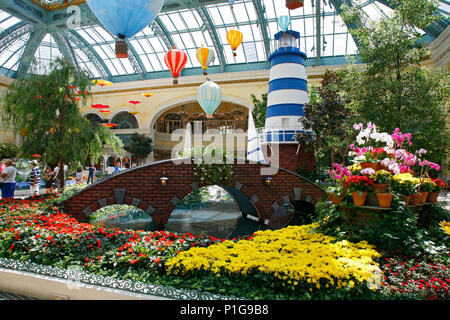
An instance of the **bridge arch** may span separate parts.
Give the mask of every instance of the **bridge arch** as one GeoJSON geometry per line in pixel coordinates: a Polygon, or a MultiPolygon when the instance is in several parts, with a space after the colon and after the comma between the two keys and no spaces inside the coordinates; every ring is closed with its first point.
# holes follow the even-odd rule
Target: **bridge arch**
{"type": "MultiPolygon", "coordinates": [[[[173,210],[184,197],[202,186],[194,174],[194,164],[188,159],[181,161],[177,159],[180,164],[176,164],[171,160],[165,160],[128,169],[94,183],[67,199],[63,204],[65,211],[81,221],[85,220],[93,212],[104,206],[115,204],[127,204],[135,206],[151,215],[159,229],[163,229],[173,210]],[[160,179],[163,175],[169,179],[166,186],[161,186],[160,179]]],[[[319,187],[310,181],[290,171],[280,168],[273,178],[272,186],[265,186],[264,181],[265,176],[261,175],[261,168],[269,165],[252,163],[242,160],[236,160],[233,166],[233,174],[231,183],[223,188],[235,198],[242,212],[259,220],[261,224],[267,224],[277,208],[287,199],[294,199],[308,202],[312,204],[325,196],[325,192],[319,187]],[[254,205],[253,211],[248,204],[254,205]]]]}

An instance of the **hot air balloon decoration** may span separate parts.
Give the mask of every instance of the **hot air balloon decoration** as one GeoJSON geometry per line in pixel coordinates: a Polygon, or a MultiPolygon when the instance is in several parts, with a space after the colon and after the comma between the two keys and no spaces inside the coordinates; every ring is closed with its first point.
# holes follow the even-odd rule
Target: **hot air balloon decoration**
{"type": "Polygon", "coordinates": [[[222,100],[223,95],[221,87],[215,83],[210,81],[205,82],[205,83],[198,87],[197,92],[197,100],[200,105],[205,112],[208,118],[210,119],[219,106],[222,100]]]}
{"type": "Polygon", "coordinates": [[[98,19],[109,32],[119,38],[116,42],[116,56],[119,58],[128,58],[128,46],[125,40],[132,37],[149,25],[159,14],[165,0],[111,0],[107,1],[101,0],[86,0],[88,6],[98,19]]]}
{"type": "Polygon", "coordinates": [[[236,51],[236,50],[240,45],[242,41],[243,37],[243,36],[242,32],[236,29],[232,29],[227,32],[227,40],[231,47],[233,51],[233,56],[237,56],[236,51]]]}
{"type": "Polygon", "coordinates": [[[298,8],[303,7],[304,3],[304,0],[286,0],[286,7],[291,10],[293,10],[298,8]]]}
{"type": "Polygon", "coordinates": [[[188,59],[187,54],[183,51],[178,49],[174,48],[167,52],[165,56],[165,62],[172,74],[174,79],[172,84],[178,84],[178,78],[180,73],[186,64],[188,59]]]}
{"type": "Polygon", "coordinates": [[[143,96],[147,98],[154,96],[154,94],[150,93],[142,93],[143,96]]]}
{"type": "Polygon", "coordinates": [[[278,24],[282,31],[287,31],[290,25],[290,17],[286,15],[282,15],[284,16],[280,16],[278,20],[278,24]]]}
{"type": "Polygon", "coordinates": [[[111,111],[107,110],[99,110],[99,112],[103,113],[105,115],[111,113],[111,111]]]}
{"type": "Polygon", "coordinates": [[[197,50],[197,58],[201,65],[203,70],[203,75],[207,76],[207,71],[209,64],[213,61],[214,61],[215,56],[214,51],[203,46],[197,50]]]}

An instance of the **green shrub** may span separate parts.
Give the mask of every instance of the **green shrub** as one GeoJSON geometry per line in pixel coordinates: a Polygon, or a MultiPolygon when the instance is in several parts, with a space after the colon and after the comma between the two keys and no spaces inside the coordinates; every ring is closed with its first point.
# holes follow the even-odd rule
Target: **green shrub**
{"type": "Polygon", "coordinates": [[[3,159],[10,158],[14,158],[17,156],[18,152],[19,151],[17,146],[13,144],[9,143],[4,143],[0,144],[0,160],[3,159]]]}

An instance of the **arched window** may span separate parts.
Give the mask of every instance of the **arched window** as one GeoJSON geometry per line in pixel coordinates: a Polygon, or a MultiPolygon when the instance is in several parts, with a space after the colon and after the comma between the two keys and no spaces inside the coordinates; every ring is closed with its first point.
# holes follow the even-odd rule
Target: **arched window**
{"type": "Polygon", "coordinates": [[[89,121],[90,121],[91,124],[98,123],[102,122],[101,121],[100,115],[99,117],[98,115],[93,113],[90,113],[85,116],[85,118],[89,121]]]}
{"type": "Polygon", "coordinates": [[[118,126],[112,129],[136,129],[138,128],[138,124],[137,120],[134,115],[133,115],[128,112],[121,112],[115,116],[114,117],[111,121],[111,123],[117,124],[118,126]]]}

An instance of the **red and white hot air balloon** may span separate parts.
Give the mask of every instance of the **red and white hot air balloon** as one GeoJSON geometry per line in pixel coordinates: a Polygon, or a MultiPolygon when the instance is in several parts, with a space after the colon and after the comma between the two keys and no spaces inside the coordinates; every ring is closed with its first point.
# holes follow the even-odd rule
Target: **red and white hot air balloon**
{"type": "Polygon", "coordinates": [[[181,71],[187,63],[187,58],[188,60],[187,54],[183,51],[178,49],[174,48],[166,53],[165,58],[165,62],[167,66],[172,73],[174,80],[173,79],[173,84],[178,84],[178,77],[181,71]]]}

